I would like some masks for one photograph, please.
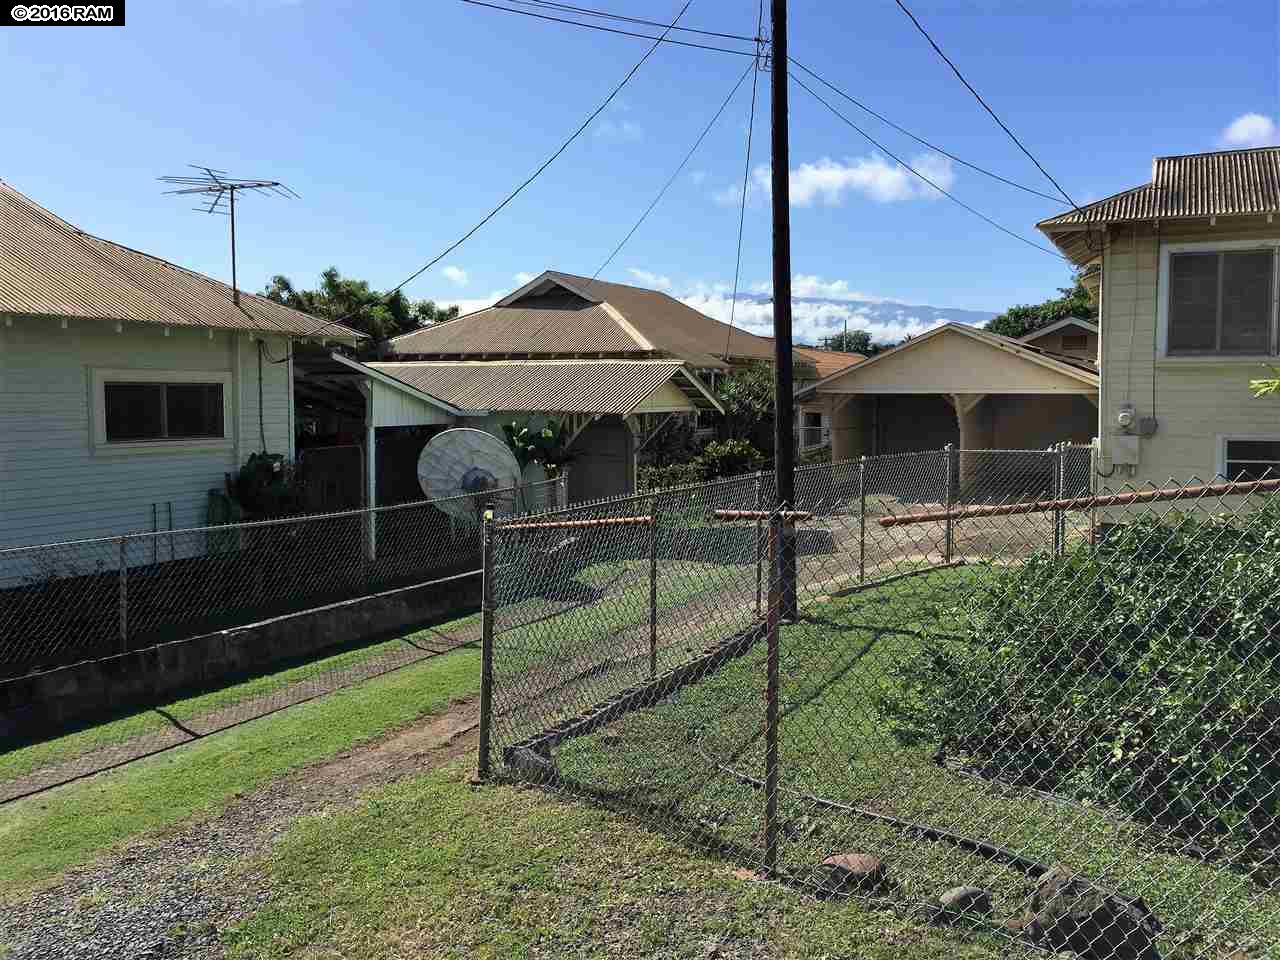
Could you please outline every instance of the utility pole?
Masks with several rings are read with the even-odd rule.
[[[788,62],[787,47],[787,0],[771,0],[771,115],[773,310],[775,349],[775,487],[778,504],[784,509],[795,509],[794,467],[794,407],[789,204]],[[780,555],[782,616],[788,620],[796,618],[796,566],[794,525],[784,524]]]

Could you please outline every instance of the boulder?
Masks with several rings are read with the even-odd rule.
[[[1040,877],[1027,914],[1006,927],[1012,932],[1019,929],[1021,936],[1044,949],[1073,952],[1085,960],[1161,960],[1153,940],[1163,929],[1160,922],[1140,898],[1123,897],[1100,888],[1058,863]]]
[[[852,852],[833,855],[827,858],[821,863],[821,870],[825,878],[823,888],[830,892],[869,892],[883,886],[887,878],[887,869],[881,860],[869,854]]]
[[[989,917],[993,911],[991,894],[986,889],[970,886],[958,886],[947,891],[939,897],[939,905],[944,914],[951,916]]]

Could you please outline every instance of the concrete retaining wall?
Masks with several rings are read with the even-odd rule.
[[[178,693],[213,687],[226,678],[266,672],[273,663],[303,659],[334,648],[394,636],[408,630],[477,610],[481,594],[481,578],[478,571],[333,604],[107,658],[75,664],[0,682],[0,738],[31,739],[81,721],[129,707],[162,704]]]

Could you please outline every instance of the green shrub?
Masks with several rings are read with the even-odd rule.
[[[698,457],[704,468],[706,477],[710,479],[740,475],[754,470],[762,459],[762,453],[746,440],[732,439],[728,440],[714,440],[707,443]]]
[[[991,586],[960,604],[955,616],[963,624],[959,635],[935,636],[896,669],[897,689],[877,703],[903,742],[939,745],[948,757],[992,777],[1114,807],[1186,835],[1237,850],[1280,843],[1280,523],[1271,509],[1234,526],[1223,520],[1138,521],[1117,527],[1098,549],[1083,545],[1058,558],[1040,555],[995,576]]]
[[[652,490],[699,483],[706,479],[706,471],[701,461],[696,459],[690,462],[668,464],[664,466],[641,466],[638,471],[638,489],[643,490]]]

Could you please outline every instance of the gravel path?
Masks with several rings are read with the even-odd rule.
[[[269,884],[251,866],[298,817],[353,803],[368,790],[442,764],[475,749],[478,703],[467,699],[445,713],[288,776],[239,799],[217,817],[183,825],[162,836],[138,840],[86,866],[68,872],[54,886],[0,904],[0,957],[4,960],[154,960],[167,957],[206,960],[223,956],[222,933],[271,899]]]

